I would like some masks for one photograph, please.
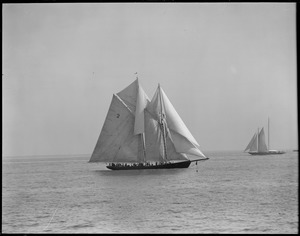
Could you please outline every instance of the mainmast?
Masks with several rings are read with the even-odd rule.
[[[143,162],[146,162],[146,154],[145,141],[145,137],[144,132],[139,134],[142,145],[143,153]],[[138,74],[136,71],[135,76],[136,74],[136,78],[138,81]],[[139,82],[138,85],[139,87]],[[139,91],[139,88],[138,89]]]
[[[257,140],[257,152],[259,152],[259,127],[258,127]]]
[[[142,144],[143,152],[143,161],[146,162],[146,155],[145,144],[145,140],[144,133],[141,133],[140,135]]]
[[[164,155],[163,159],[166,160],[167,160],[167,155],[166,138],[165,126],[164,124],[165,114],[163,112],[163,104],[161,96],[161,91],[160,84],[158,84],[159,90],[160,107],[160,115],[159,119],[160,127],[162,132],[163,142],[163,148],[164,150],[163,155]]]
[[[268,150],[270,150],[270,138],[269,131],[270,133],[269,129],[270,131],[269,126],[269,116],[268,118]]]

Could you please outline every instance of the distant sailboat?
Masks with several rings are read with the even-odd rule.
[[[248,149],[249,151],[248,153],[252,155],[271,155],[282,154],[286,153],[284,151],[272,150],[269,149],[270,146],[269,141],[270,143],[269,132],[269,118],[268,121],[268,148],[265,141],[265,137],[264,128],[261,129],[261,130],[254,134],[254,135],[252,138],[244,151],[245,153]]]
[[[89,162],[101,162],[108,163],[107,168],[113,170],[150,169],[188,168],[191,162],[209,159],[201,152],[198,144],[176,111],[163,90],[159,84],[151,101],[141,87],[137,78],[133,83],[118,93],[114,94],[105,120],[97,142]],[[197,156],[198,159],[187,158],[187,154]]]

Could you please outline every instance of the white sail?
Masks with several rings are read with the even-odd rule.
[[[137,98],[135,114],[134,135],[135,134],[139,134],[144,133],[144,109],[146,108],[147,104],[149,101],[149,99],[144,91],[141,86],[138,86]]]
[[[165,94],[159,86],[151,102],[136,78],[134,82],[118,93],[114,94],[104,123],[102,129],[90,160],[90,162],[138,162],[153,161],[157,162],[174,161],[188,161],[187,154],[205,157],[204,154],[200,151],[198,143],[191,134],[177,113]]]
[[[249,151],[252,152],[259,150],[258,149],[258,140],[257,142],[258,137],[256,133],[255,136],[255,137]]]
[[[249,153],[253,155],[272,155],[283,154],[286,152],[282,151],[274,150],[270,150],[269,142],[270,140],[269,132],[270,128],[269,121],[269,117],[268,120],[268,147],[266,144],[266,140],[264,130],[264,128],[263,128],[259,131],[258,129],[258,134],[253,136],[253,137],[245,150],[245,151],[249,149],[250,147],[250,151]]]
[[[174,146],[177,153],[183,153],[202,157],[206,157],[199,148],[199,145],[190,132],[178,114],[166,95],[159,85],[151,101],[148,105],[147,108],[156,120],[163,120],[166,124],[169,131],[169,136]]]
[[[268,152],[268,150],[265,140],[264,128],[262,128],[258,136],[258,152]]]
[[[252,138],[244,151],[244,152],[248,150],[253,151],[257,151],[257,135],[256,132]]]
[[[184,153],[200,157],[205,157],[205,156],[201,151],[200,149],[190,142],[187,138],[176,132],[171,129],[170,130],[172,142],[173,142],[177,151],[177,152]]]
[[[175,147],[174,143],[171,138],[170,132],[168,129],[166,140],[167,157],[167,161],[170,160],[189,160],[186,154],[177,152],[177,151]]]
[[[164,153],[164,147],[163,136],[160,127],[159,123],[151,113],[147,110],[145,110],[145,133],[146,155],[146,159],[149,161],[158,161],[181,160],[188,160],[188,158],[183,154],[176,151],[173,143],[171,140],[169,135],[167,135],[166,140],[166,147],[167,157],[165,160]]]
[[[128,106],[133,113],[135,113],[136,103],[137,99],[138,83],[138,79],[137,79],[125,88],[119,92],[117,94],[120,99]]]
[[[149,111],[145,110],[145,137],[146,155],[146,159],[149,161],[163,161],[163,151],[164,151],[163,147],[163,143],[161,131],[159,125],[157,121],[149,112]]]
[[[150,101],[148,97],[141,86],[140,85],[138,79],[136,79],[136,80],[124,89],[118,93],[117,94],[125,103],[135,114],[134,129],[134,134],[140,134],[144,132],[144,110],[148,102]]]
[[[136,162],[138,159],[138,142],[139,144],[138,136],[133,135],[134,123],[134,115],[130,109],[126,105],[118,96],[114,95],[113,96],[109,109],[109,110],[104,123],[93,153],[90,159],[90,162],[108,162],[117,161]]]

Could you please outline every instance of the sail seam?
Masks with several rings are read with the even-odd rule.
[[[134,115],[134,113],[122,99],[116,94],[113,95],[116,96],[121,103],[129,110],[132,115]]]

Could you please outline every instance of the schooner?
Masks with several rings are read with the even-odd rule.
[[[268,145],[267,147],[265,139],[266,141],[264,130],[264,128],[262,128],[259,132],[259,128],[257,133],[255,133],[244,151],[245,153],[248,149],[249,151],[248,153],[252,155],[271,155],[282,154],[286,153],[284,151],[274,150],[270,150],[270,138],[269,131],[270,133],[269,123],[270,123],[268,118]]]
[[[107,168],[113,170],[150,169],[188,168],[192,162],[209,159],[201,151],[198,143],[192,135],[178,114],[160,85],[159,84],[152,99],[150,100],[136,78],[134,82],[121,91],[113,95],[111,103],[105,120],[97,142],[89,162],[98,162],[107,163]],[[188,157],[187,155],[193,156],[197,158]]]

